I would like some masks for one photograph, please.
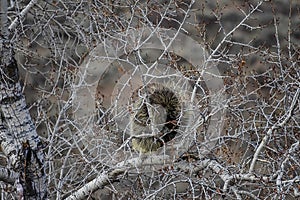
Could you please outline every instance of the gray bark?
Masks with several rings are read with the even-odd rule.
[[[47,187],[44,166],[44,157],[42,149],[42,145],[28,110],[19,80],[17,64],[14,58],[13,51],[13,46],[9,38],[9,34],[7,18],[7,0],[1,0],[1,55],[0,84],[0,102],[1,114],[0,135],[1,147],[6,156],[8,157],[10,166],[13,170],[0,168],[0,179],[11,184],[15,178],[18,193],[18,195],[27,199],[45,199],[47,195]],[[11,170],[15,171],[13,174]]]

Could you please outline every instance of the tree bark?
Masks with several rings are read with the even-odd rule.
[[[0,170],[0,177],[7,178],[6,182],[10,183],[14,177],[17,187],[18,195],[27,199],[45,199],[47,195],[47,189],[46,176],[44,166],[44,157],[42,149],[42,145],[33,122],[29,113],[19,80],[17,64],[16,60],[14,58],[13,47],[12,43],[9,39],[9,34],[7,16],[7,0],[1,0],[1,50],[0,54],[1,58],[0,63],[0,103],[1,115],[0,136],[1,146],[2,150],[9,160],[9,165],[13,171],[17,172],[18,176],[17,178],[15,173],[7,174],[12,171],[10,169]]]

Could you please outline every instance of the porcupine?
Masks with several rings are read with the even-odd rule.
[[[132,147],[136,150],[142,153],[152,152],[155,151],[161,147],[167,142],[173,139],[176,135],[179,127],[182,115],[182,103],[174,91],[167,87],[161,84],[157,83],[151,83],[144,87],[139,89],[139,95],[135,94],[139,99],[133,103],[133,110],[131,114],[131,123],[130,132],[133,137],[132,142]],[[195,80],[198,76],[198,72],[193,68],[180,66],[175,68],[180,71],[184,76]]]
[[[152,83],[143,88],[139,90],[143,94],[144,98],[140,98],[132,104],[135,108],[132,113],[131,130],[132,135],[137,137],[132,138],[132,145],[134,149],[143,153],[154,151],[161,147],[164,143],[169,141],[175,137],[179,125],[181,106],[180,102],[175,93],[168,88],[162,85],[156,83]],[[144,136],[138,137],[141,135],[146,135]]]

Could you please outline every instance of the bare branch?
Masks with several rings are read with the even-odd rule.
[[[249,172],[250,173],[252,173],[254,171],[255,165],[260,153],[267,143],[268,142],[271,135],[276,128],[284,126],[291,117],[292,115],[292,113],[296,105],[297,101],[299,101],[299,99],[300,89],[298,88],[294,96],[289,109],[286,113],[282,118],[282,120],[278,121],[270,128],[268,130],[266,134],[263,138],[260,144],[256,150],[254,154],[253,158],[250,165]]]
[[[12,170],[6,168],[0,167],[0,181],[2,181],[10,184],[14,184],[17,179],[19,178],[19,174]]]
[[[32,7],[39,1],[37,0],[31,0],[27,5],[18,15],[9,26],[8,29],[8,30],[12,31],[17,27],[20,22],[21,19],[22,21]]]

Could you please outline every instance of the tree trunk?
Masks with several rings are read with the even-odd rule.
[[[0,102],[1,114],[0,135],[1,147],[4,154],[8,157],[10,166],[14,172],[18,173],[18,179],[14,173],[7,175],[9,171],[1,170],[0,173],[3,172],[0,177],[7,177],[6,183],[12,182],[11,178],[16,178],[15,182],[16,182],[17,190],[21,198],[28,199],[45,199],[47,195],[47,188],[45,171],[44,166],[44,157],[42,149],[42,144],[37,134],[36,129],[29,113],[19,80],[17,64],[16,60],[14,59],[12,43],[9,38],[9,34],[7,16],[7,0],[1,0],[1,22],[0,67]]]

